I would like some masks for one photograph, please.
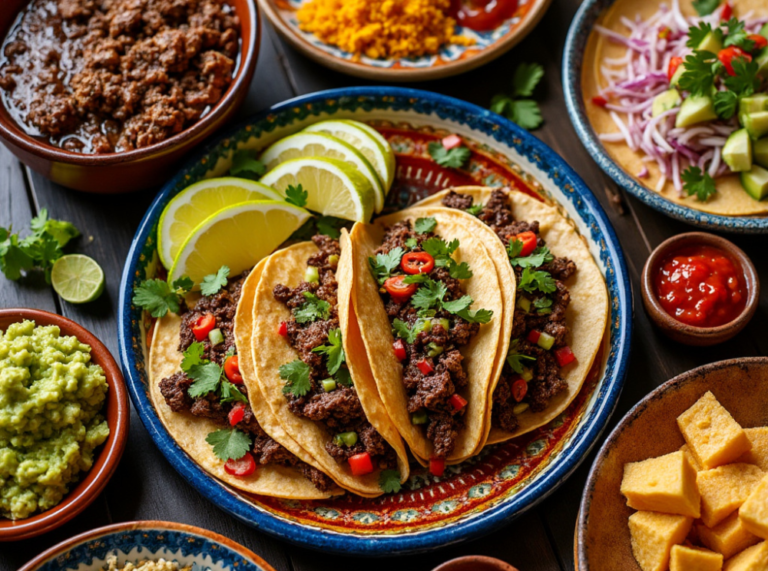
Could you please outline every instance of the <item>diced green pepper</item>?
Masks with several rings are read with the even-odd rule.
[[[438,318],[440,319],[435,319],[431,322],[433,326],[438,324],[441,325],[446,332],[450,330],[450,321],[446,318]]]
[[[356,432],[353,431],[349,432],[340,433],[334,436],[333,440],[336,445],[341,446],[353,447],[358,441],[358,436]]]
[[[330,266],[335,268],[338,264],[339,260],[339,256],[334,254],[328,257],[328,263]]]
[[[426,424],[428,421],[428,415],[426,411],[422,410],[411,415],[411,420],[412,424],[417,425]]]
[[[513,414],[518,415],[524,412],[529,408],[529,404],[527,403],[519,403],[513,407]]]
[[[542,349],[546,350],[550,350],[554,344],[555,338],[552,336],[542,331],[537,342],[537,343]]]
[[[533,378],[533,370],[527,367],[523,367],[523,372],[521,376],[526,382],[530,382]]]
[[[312,266],[308,266],[305,272],[304,281],[311,283],[319,283],[319,275],[317,267]]]
[[[224,341],[223,333],[220,328],[215,328],[209,332],[208,337],[210,341],[212,346],[216,346]]]
[[[531,306],[531,301],[527,298],[523,296],[521,296],[518,301],[517,304],[521,309],[527,313],[530,312]]]
[[[325,392],[330,392],[336,389],[336,381],[333,379],[329,378],[322,381],[321,382],[323,388]]]
[[[436,357],[444,352],[444,347],[437,344],[433,342],[429,342],[427,346],[427,353],[429,357]]]

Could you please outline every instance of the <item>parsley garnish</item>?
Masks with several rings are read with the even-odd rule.
[[[184,352],[182,361],[180,366],[183,371],[187,372],[190,368],[203,362],[204,344],[203,342],[193,342]]]
[[[686,43],[687,47],[694,49],[696,49],[710,32],[713,32],[718,38],[722,43],[723,37],[723,31],[719,28],[715,28],[714,32],[712,26],[708,23],[701,22],[698,26],[691,26],[688,31],[688,39]]]
[[[281,378],[287,381],[283,389],[283,394],[291,394],[298,397],[306,395],[309,391],[311,387],[310,376],[310,366],[298,359],[283,365],[279,369],[279,373]]]
[[[406,343],[410,344],[414,343],[420,330],[416,325],[418,325],[418,321],[413,327],[409,327],[407,323],[395,317],[392,324],[393,332],[397,337],[403,339]]]
[[[204,361],[200,364],[196,364],[190,367],[186,372],[189,377],[194,380],[188,390],[189,397],[196,398],[212,392],[216,392],[219,388],[219,383],[222,377],[223,370],[218,364],[208,361]]]
[[[212,296],[219,292],[221,288],[227,285],[227,279],[231,270],[228,266],[224,265],[215,274],[211,274],[204,277],[201,283],[201,293],[205,296]]]
[[[402,248],[397,247],[384,254],[377,254],[375,258],[369,256],[369,265],[374,278],[379,284],[383,284],[391,275],[391,274],[399,265],[404,252]]]
[[[401,490],[400,477],[398,470],[388,469],[381,472],[379,478],[379,485],[381,490],[385,493],[396,493]]]
[[[296,206],[301,207],[306,206],[308,195],[308,191],[304,190],[302,185],[298,183],[298,186],[289,185],[285,192],[285,201]]]
[[[545,271],[533,270],[527,266],[523,271],[518,287],[522,290],[531,293],[538,291],[546,294],[553,293],[556,289],[555,281],[551,274]]]
[[[691,166],[682,173],[681,177],[683,181],[683,187],[688,196],[696,195],[696,199],[700,201],[705,202],[713,195],[717,192],[714,180],[707,172],[703,172],[699,167]]]
[[[194,284],[190,278],[183,276],[169,285],[167,281],[158,279],[150,279],[143,282],[136,288],[132,301],[136,305],[149,312],[152,317],[159,318],[165,316],[168,312],[175,313],[179,312],[182,295],[192,289]]]
[[[694,95],[709,95],[713,89],[717,68],[721,65],[715,54],[707,51],[695,51],[694,53],[687,56],[683,64],[685,71],[681,76],[679,82],[679,86],[681,90],[690,92]]]
[[[414,226],[414,230],[419,234],[426,234],[432,232],[435,228],[438,222],[432,217],[428,217],[426,218],[419,218],[415,221]]]
[[[726,24],[728,30],[725,38],[724,47],[732,46],[736,46],[749,53],[755,48],[755,42],[747,37],[748,35],[745,29],[745,23],[737,18],[733,17]]]
[[[455,168],[462,168],[471,156],[470,150],[464,146],[455,147],[451,149],[447,149],[439,142],[430,142],[428,146],[428,151],[430,155],[437,164],[441,166]]]
[[[531,99],[519,99],[523,97],[530,97],[544,74],[544,69],[539,63],[522,63],[517,67],[513,77],[513,85],[512,96],[501,94],[494,96],[491,102],[491,110],[510,119],[524,129],[533,130],[541,126],[543,121],[538,103]]]
[[[418,309],[429,309],[433,307],[440,307],[447,292],[447,287],[443,282],[427,279],[411,298],[411,304]]]
[[[342,338],[340,329],[333,329],[328,332],[328,344],[315,347],[312,351],[316,353],[320,353],[325,355],[327,360],[326,366],[330,375],[335,375],[341,366],[345,361],[345,355],[342,343]]]
[[[478,216],[482,211],[485,205],[481,204],[474,204],[468,208],[467,207],[466,212],[474,216]]]
[[[731,63],[735,76],[728,76],[724,82],[727,88],[740,96],[749,96],[756,92],[760,86],[760,80],[757,74],[759,67],[756,61],[748,61],[744,58],[740,57],[733,59]]]
[[[221,429],[208,434],[205,441],[212,446],[214,454],[223,461],[233,460],[237,460],[243,457],[251,449],[251,440],[248,435],[241,431],[234,429]]]
[[[739,98],[737,94],[731,91],[719,91],[713,96],[714,108],[719,117],[726,120],[730,119],[735,115],[738,105]]]
[[[720,5],[720,0],[693,0],[692,5],[700,17],[706,16],[712,13]]]
[[[232,164],[230,168],[230,173],[232,176],[257,180],[266,173],[266,166],[252,155],[253,151],[246,149],[242,149],[235,152],[232,159]]]
[[[318,298],[314,293],[308,292],[303,293],[306,300],[300,307],[294,310],[294,317],[297,323],[301,324],[310,323],[316,320],[320,319],[324,320],[328,318],[330,314],[330,304],[327,302]]]
[[[519,374],[523,374],[523,362],[535,362],[536,358],[519,353],[519,339],[511,341],[506,358],[506,362],[515,373]]]

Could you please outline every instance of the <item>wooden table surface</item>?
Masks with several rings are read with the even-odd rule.
[[[401,569],[426,570],[459,555],[482,554],[498,557],[525,571],[573,570],[573,534],[581,495],[595,452],[587,456],[578,470],[537,508],[482,539],[445,547],[432,553],[397,559],[378,558],[365,561],[320,553],[287,544],[242,524],[212,505],[178,475],[156,448],[134,410],[128,444],[120,466],[105,491],[85,512],[59,529],[40,538],[0,545],[0,571],[14,570],[41,551],[75,534],[112,523],[134,520],[166,520],[198,525],[229,537],[253,550],[279,571],[313,571],[363,568],[367,571]],[[541,99],[545,125],[534,133],[561,155],[579,172],[605,209],[622,243],[634,289],[635,321],[633,348],[626,384],[609,429],[647,392],[678,373],[713,361],[744,356],[767,355],[768,288],[764,288],[759,309],[751,324],[732,341],[713,348],[697,349],[677,345],[661,337],[645,315],[639,293],[639,277],[649,252],[665,238],[693,229],[652,210],[618,188],[591,159],[576,136],[564,105],[560,66],[567,29],[580,1],[555,0],[541,22],[526,40],[495,62],[462,76],[412,86],[443,93],[487,107],[493,95],[509,88],[514,69],[519,62],[541,62],[547,71],[536,97]],[[85,195],[56,186],[23,166],[0,145],[0,226],[26,229],[30,218],[45,206],[53,217],[72,221],[84,234],[75,244],[76,251],[94,257],[106,271],[107,289],[97,302],[77,307],[61,301],[42,279],[25,278],[14,284],[0,277],[0,307],[32,307],[57,312],[73,319],[95,333],[117,357],[117,306],[119,281],[132,237],[155,192],[118,196]],[[241,117],[295,96],[323,89],[357,85],[364,81],[338,74],[307,60],[283,43],[269,26],[265,26],[258,67]],[[763,283],[768,285],[768,237],[730,237],[753,258]]]

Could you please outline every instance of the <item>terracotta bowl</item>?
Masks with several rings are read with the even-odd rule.
[[[451,560],[437,567],[432,571],[518,571],[517,568],[496,558],[484,556],[465,556]]]
[[[641,287],[643,302],[647,313],[663,333],[673,340],[689,345],[698,346],[709,346],[727,341],[741,331],[752,318],[759,304],[760,290],[758,274],[750,258],[738,247],[727,239],[712,234],[701,232],[691,232],[674,236],[660,244],[651,254],[644,267],[641,280]],[[726,252],[743,272],[747,288],[747,301],[743,312],[731,322],[715,327],[696,327],[678,321],[669,315],[661,305],[656,295],[653,280],[659,265],[670,252],[686,246],[702,244],[718,248]]]
[[[82,191],[102,194],[127,192],[160,186],[176,169],[177,163],[187,155],[188,151],[201,142],[232,117],[245,98],[254,73],[259,51],[260,29],[260,17],[254,0],[229,0],[241,20],[241,53],[238,67],[232,82],[222,98],[204,117],[186,130],[155,145],[126,152],[99,155],[75,153],[53,146],[26,134],[11,117],[4,106],[0,103],[0,140],[25,164],[49,179],[64,186]],[[0,41],[4,38],[18,14],[29,0],[3,0],[0,15]]]
[[[103,368],[109,388],[105,405],[105,413],[110,433],[92,467],[62,501],[59,505],[35,516],[15,522],[0,517],[0,541],[14,541],[33,537],[50,531],[64,524],[83,511],[100,494],[115,471],[123,453],[128,435],[130,411],[125,385],[120,369],[109,351],[96,337],[81,326],[64,317],[44,311],[32,309],[0,309],[0,330],[5,330],[9,325],[26,319],[35,321],[36,325],[55,325],[59,327],[63,335],[72,335],[91,347],[92,361]]]
[[[744,428],[768,425],[768,358],[756,357],[730,360],[706,365],[682,374],[667,382],[649,394],[627,413],[603,445],[592,467],[582,499],[576,538],[576,550],[579,571],[641,571],[631,552],[628,518],[635,511],[628,507],[619,490],[625,464],[659,456],[676,451],[685,443],[675,419],[695,402],[709,390]]]

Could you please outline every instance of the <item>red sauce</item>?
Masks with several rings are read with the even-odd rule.
[[[703,245],[685,247],[667,256],[660,265],[655,278],[656,295],[665,311],[680,322],[697,327],[714,327],[728,323],[735,319],[745,308],[747,295],[742,268],[727,253],[715,247]]]
[[[518,0],[452,0],[449,15],[455,19],[460,26],[466,27],[480,32],[493,30],[502,24],[506,20],[512,17],[518,8]]]

